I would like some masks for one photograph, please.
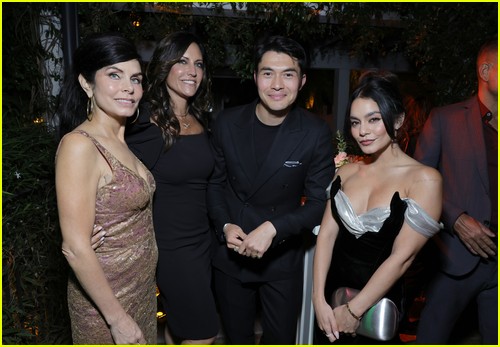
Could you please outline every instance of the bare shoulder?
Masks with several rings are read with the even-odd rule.
[[[415,195],[419,195],[423,193],[428,194],[440,193],[442,188],[442,177],[438,170],[415,161],[415,163],[410,171],[408,178],[410,196]]]
[[[361,165],[365,164],[361,162],[355,162],[353,163],[347,163],[338,168],[335,176],[340,176],[343,182],[344,181],[345,181],[350,177],[359,171]]]
[[[416,161],[415,160],[416,163],[413,170],[412,175],[413,181],[414,183],[425,182],[435,181],[440,183],[442,180],[441,173],[440,175],[439,171],[433,168],[422,164]]]
[[[56,156],[56,160],[74,160],[76,165],[78,161],[83,162],[89,160],[95,160],[97,153],[96,148],[92,141],[88,137],[76,132],[72,132],[65,135],[60,141]]]
[[[434,220],[438,220],[441,214],[442,206],[442,178],[440,173],[435,169],[415,161],[415,163],[412,167],[408,177],[408,186],[407,197],[413,200],[431,216]]]

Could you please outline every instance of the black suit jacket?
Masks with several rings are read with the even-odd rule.
[[[215,171],[208,188],[208,200],[209,212],[214,224],[219,241],[214,258],[214,266],[229,275],[244,281],[262,281],[288,278],[298,271],[302,271],[304,247],[302,233],[310,233],[314,226],[320,224],[326,201],[325,190],[334,175],[332,136],[327,124],[308,112],[297,107],[293,108],[282,123],[267,157],[259,171],[254,153],[253,125],[256,120],[255,110],[257,102],[223,111],[218,115],[213,128],[212,144],[216,161]],[[261,259],[247,258],[227,249],[223,236],[222,228],[225,223],[233,223],[239,225],[247,234],[265,221],[270,221],[276,229],[277,233],[270,248]],[[306,203],[301,207],[301,199],[306,196]]]
[[[465,212],[480,222],[489,221],[491,214],[491,203],[489,193],[489,183],[486,153],[481,116],[477,96],[466,101],[435,109],[431,113],[418,140],[415,155],[416,159],[429,166],[438,168],[443,177],[443,208],[442,219],[446,229],[436,235],[436,240],[441,250],[443,270],[449,274],[457,276],[466,274],[473,270],[481,258],[471,253],[453,231],[453,226],[459,215]]]

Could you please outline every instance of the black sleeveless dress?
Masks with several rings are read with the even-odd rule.
[[[192,135],[180,136],[171,148],[165,151],[161,130],[149,121],[149,115],[141,109],[141,114],[137,123],[127,129],[126,136],[127,143],[136,156],[144,162],[154,176],[157,185],[153,203],[153,220],[159,255],[157,271],[157,282],[160,292],[160,297],[171,333],[176,337],[182,339],[206,339],[217,335],[219,328],[219,321],[211,288],[211,277],[212,237],[207,210],[206,195],[208,181],[214,166],[214,160],[207,133]]]

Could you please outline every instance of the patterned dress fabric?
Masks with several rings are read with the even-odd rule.
[[[155,275],[158,253],[154,235],[152,216],[152,199],[156,186],[152,174],[148,171],[147,181],[126,167],[95,139],[85,132],[79,132],[91,140],[108,163],[113,173],[112,181],[97,190],[95,223],[103,227],[106,232],[106,242],[95,251],[102,268],[115,295],[127,313],[137,322],[148,344],[156,344],[157,330],[156,312],[157,308]],[[71,273],[68,285],[68,300],[73,339],[73,344],[114,344],[109,328],[101,314],[82,288],[75,276]]]

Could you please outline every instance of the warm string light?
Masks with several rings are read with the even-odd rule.
[[[140,27],[141,25],[141,17],[135,13],[131,13],[130,15],[131,21],[132,26],[136,27]]]
[[[162,311],[158,311],[156,315],[157,315],[157,319],[161,319],[166,316],[166,315],[167,314]],[[156,296],[157,298],[160,294],[159,289],[160,288],[156,287]]]
[[[306,99],[305,105],[306,109],[312,109],[314,105],[314,101],[315,101],[314,95],[311,94],[308,99],[307,101]]]

